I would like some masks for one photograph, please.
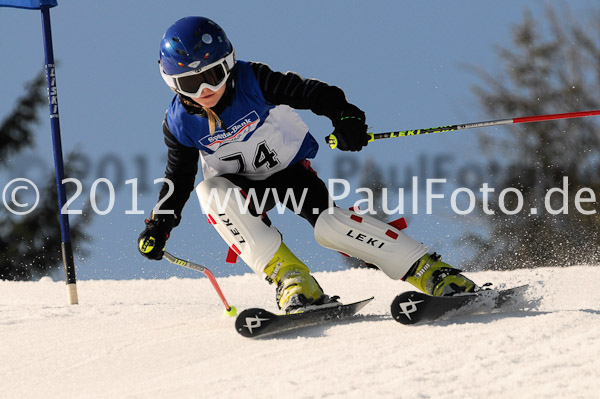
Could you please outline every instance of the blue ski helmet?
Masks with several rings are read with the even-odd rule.
[[[204,17],[193,16],[180,19],[170,26],[161,39],[159,64],[161,75],[169,87],[182,94],[193,97],[205,87],[215,90],[222,87],[235,63],[234,48],[221,27],[213,21]]]

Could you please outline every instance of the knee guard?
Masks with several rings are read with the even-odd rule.
[[[203,181],[195,187],[202,209],[219,234],[232,250],[236,252],[255,273],[262,276],[265,268],[281,245],[281,235],[277,229],[264,223],[260,216],[253,216],[245,205],[245,199],[240,188],[224,177],[217,176]]]
[[[354,212],[335,207],[324,211],[320,214],[315,225],[314,232],[317,242],[324,247],[339,251],[351,256],[359,258],[378,267],[388,276],[393,279],[402,279],[413,264],[428,252],[428,248],[394,227],[368,215],[359,215]]]

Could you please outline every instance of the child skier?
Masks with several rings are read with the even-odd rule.
[[[273,208],[277,198],[284,198],[288,188],[297,198],[304,198],[299,214],[313,226],[316,240],[320,245],[361,259],[380,268],[389,278],[406,280],[426,293],[437,296],[476,291],[479,287],[443,261],[439,255],[428,253],[428,248],[394,227],[372,217],[332,206],[325,184],[310,167],[307,159],[314,158],[319,147],[300,117],[293,109],[308,109],[331,120],[339,150],[358,151],[369,142],[364,112],[347,101],[341,89],[313,79],[305,79],[292,72],[282,73],[273,71],[265,64],[236,60],[233,46],[220,26],[205,17],[187,17],[177,21],[166,32],[161,40],[159,66],[163,79],[176,93],[167,111],[163,124],[164,141],[169,150],[165,176],[172,184],[173,192],[168,196],[169,184],[164,184],[159,195],[160,210],[169,213],[153,212],[138,240],[139,252],[149,259],[161,259],[171,230],[180,223],[181,212],[192,191],[200,159],[204,180],[195,188],[201,205],[210,222],[225,241],[257,274],[276,284],[277,307],[288,313],[313,305],[323,305],[336,301],[324,293],[307,266],[288,249],[279,233],[266,216],[243,208],[233,193],[245,195],[254,192],[261,202],[265,196],[266,211]],[[230,198],[223,206],[216,199]]]

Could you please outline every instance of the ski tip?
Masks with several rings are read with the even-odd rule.
[[[262,308],[251,308],[244,310],[240,313],[238,315],[235,322],[235,327],[239,334],[245,337],[249,337],[250,338],[258,335],[264,331],[272,322],[276,317],[278,316]]]
[[[370,297],[365,299],[357,302],[355,303],[364,303],[366,304],[372,301],[376,297],[372,296]]]
[[[399,323],[407,325],[414,324],[420,321],[420,305],[426,300],[427,295],[419,292],[409,291],[400,294],[395,297],[391,305],[391,313],[393,318]]]

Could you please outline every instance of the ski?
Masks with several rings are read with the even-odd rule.
[[[260,308],[251,308],[243,311],[236,317],[235,327],[239,334],[248,338],[253,338],[282,332],[304,327],[335,321],[346,318],[353,315],[375,298],[373,297],[364,300],[348,304],[341,304],[333,306],[324,306],[315,308],[301,312],[288,314],[275,314]]]
[[[452,296],[439,297],[431,296],[421,292],[411,291],[400,294],[395,298],[391,305],[391,313],[394,319],[398,322],[407,325],[423,322],[430,322],[441,318],[453,311],[479,311],[481,308],[489,310],[499,308],[516,295],[525,291],[529,287],[527,285],[498,290],[482,290],[475,293],[463,294]]]

